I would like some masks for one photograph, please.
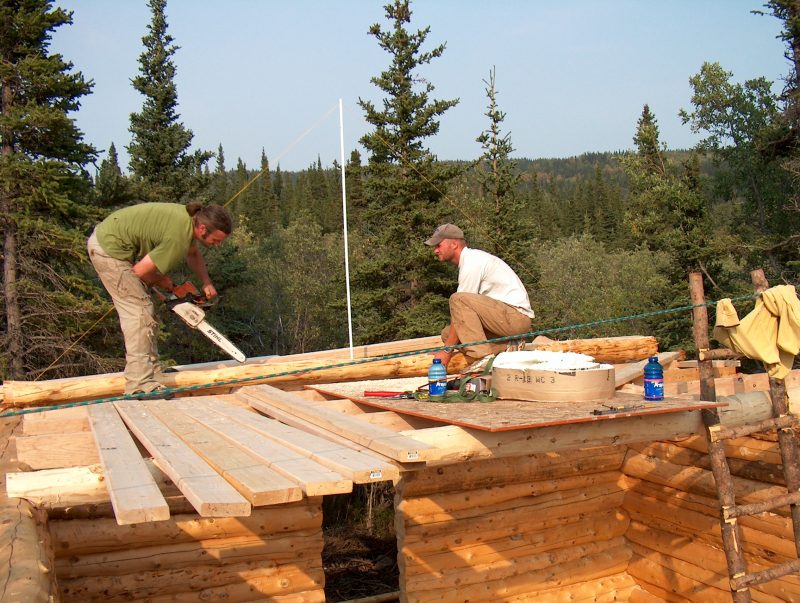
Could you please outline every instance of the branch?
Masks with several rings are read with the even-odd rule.
[[[800,241],[800,234],[795,234],[780,242],[766,249],[765,251],[770,252],[777,250],[783,247],[796,242]]]

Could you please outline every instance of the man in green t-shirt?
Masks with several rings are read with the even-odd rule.
[[[98,225],[88,240],[87,247],[90,259],[106,289],[111,296],[119,316],[126,349],[125,394],[140,394],[155,398],[157,390],[163,387],[156,378],[160,368],[156,344],[157,323],[150,289],[153,285],[171,293],[175,286],[168,273],[184,261],[201,281],[204,295],[210,299],[218,294],[208,274],[205,262],[196,242],[206,246],[218,246],[232,231],[232,221],[229,211],[218,205],[203,206],[196,201],[185,205],[170,203],[142,203],[115,211]]]

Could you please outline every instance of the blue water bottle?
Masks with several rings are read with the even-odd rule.
[[[428,372],[429,395],[431,399],[440,400],[444,398],[447,387],[447,377],[446,370],[440,358],[435,358]]]
[[[658,357],[654,356],[649,358],[644,370],[644,400],[659,401],[664,399],[664,391],[663,368],[659,362]]]

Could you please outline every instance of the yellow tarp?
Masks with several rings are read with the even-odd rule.
[[[762,361],[770,376],[782,379],[790,372],[795,357],[800,349],[800,303],[793,285],[781,285],[765,290],[756,301],[755,308],[744,318],[740,321],[731,300],[726,298],[718,301],[716,311],[716,322],[712,336],[725,346],[752,359]]]

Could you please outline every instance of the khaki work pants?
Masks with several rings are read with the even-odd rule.
[[[531,327],[531,319],[513,307],[484,295],[469,293],[455,293],[449,299],[451,323],[455,329],[460,343],[476,342],[506,336],[519,335],[529,332]],[[466,355],[475,360],[507,350],[508,342],[494,342],[467,346],[459,349]],[[450,326],[442,331],[442,341],[447,342]]]
[[[157,322],[155,318],[153,301],[143,282],[133,272],[131,262],[116,259],[108,256],[99,244],[94,231],[87,242],[87,250],[91,261],[104,286],[110,295],[118,314],[126,348],[125,385],[125,394],[131,394],[138,391],[149,392],[161,385],[153,376],[159,366],[156,339]]]

